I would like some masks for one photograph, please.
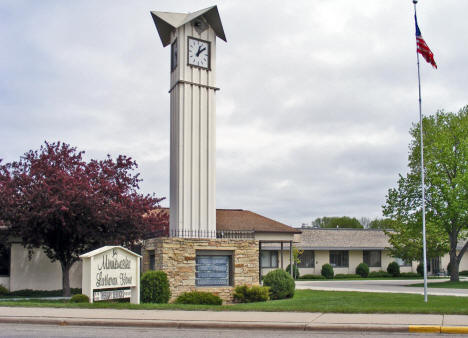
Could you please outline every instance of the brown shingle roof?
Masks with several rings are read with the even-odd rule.
[[[297,246],[303,249],[327,250],[340,249],[344,250],[375,249],[383,249],[390,246],[388,239],[384,231],[371,229],[350,229],[320,228],[318,229],[301,229],[302,233],[300,237],[300,242]]]
[[[217,231],[247,231],[262,232],[285,233],[301,234],[301,230],[297,228],[294,228],[284,224],[258,214],[251,211],[239,209],[216,209],[216,227]],[[168,208],[160,208],[166,212],[170,212]]]

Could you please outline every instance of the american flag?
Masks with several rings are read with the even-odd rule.
[[[417,52],[421,54],[428,63],[430,63],[433,67],[437,69],[437,65],[434,59],[433,53],[432,52],[426,43],[423,38],[420,30],[418,26],[416,14],[415,17],[416,36],[417,48]]]

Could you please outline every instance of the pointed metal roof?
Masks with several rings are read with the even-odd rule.
[[[151,11],[151,14],[164,47],[170,44],[170,35],[173,30],[187,23],[192,21],[201,16],[203,16],[205,19],[213,29],[216,35],[223,40],[226,41],[226,39],[219,13],[216,5],[195,12],[186,14],[184,13],[162,12],[156,11]]]

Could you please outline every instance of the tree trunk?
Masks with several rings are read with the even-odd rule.
[[[449,270],[450,277],[450,281],[454,282],[458,282],[459,280],[459,263],[456,250],[457,248],[457,243],[458,237],[456,232],[454,232],[450,234],[450,249],[449,253],[450,257],[450,272]]]
[[[62,263],[61,261],[62,273],[62,286],[63,296],[65,297],[69,297],[71,296],[70,283],[69,277],[69,273],[71,266],[71,264]]]

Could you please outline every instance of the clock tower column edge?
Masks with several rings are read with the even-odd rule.
[[[216,165],[215,161],[216,149],[216,123],[215,118],[216,112],[215,93],[217,89],[215,85],[216,35],[210,26],[200,34],[190,22],[176,29],[171,36],[171,44],[175,43],[177,50],[177,66],[171,71],[170,97],[170,131],[171,135],[170,148],[170,230],[172,236],[185,237],[216,237],[216,210],[215,201]],[[210,42],[209,68],[194,67],[188,65],[188,37],[199,39]]]

